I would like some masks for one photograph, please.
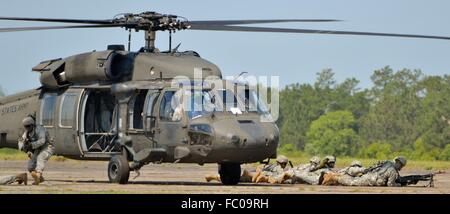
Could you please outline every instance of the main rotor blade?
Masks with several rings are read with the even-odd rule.
[[[253,24],[273,23],[292,22],[335,22],[340,21],[342,20],[330,19],[270,19],[268,20],[214,20],[194,21],[188,21],[189,24],[193,24],[198,25],[196,24],[203,25],[232,25]]]
[[[72,19],[63,19],[43,18],[34,18],[14,17],[0,17],[0,20],[4,20],[23,21],[27,21],[46,22],[52,22],[67,23],[71,23],[90,24],[110,24],[114,22],[111,20],[92,20]]]
[[[374,36],[393,37],[419,38],[432,39],[450,40],[450,37],[440,36],[423,35],[407,34],[380,33],[370,32],[341,31],[320,30],[306,29],[300,29],[278,28],[255,27],[235,26],[231,26],[209,25],[200,25],[192,24],[189,29],[194,30],[200,30],[223,31],[228,31],[251,32],[263,32],[286,33],[291,33],[314,34],[325,34],[348,35]]]
[[[55,26],[35,27],[28,27],[8,28],[0,28],[0,33],[12,32],[27,31],[47,30],[63,29],[67,29],[86,28],[100,28],[119,27],[124,27],[127,25],[121,24],[101,24],[97,25],[83,25],[63,26]]]

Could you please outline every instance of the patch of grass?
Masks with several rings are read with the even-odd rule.
[[[4,149],[0,149],[0,160],[27,160],[28,158],[26,154],[17,150],[8,148],[2,148]]]
[[[0,150],[0,160],[28,160],[28,156],[25,153],[15,149],[5,148],[1,149]],[[51,159],[52,161],[63,162],[67,160],[68,159],[62,156],[53,156]]]

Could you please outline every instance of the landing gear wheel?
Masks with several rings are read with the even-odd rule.
[[[130,170],[127,158],[125,155],[114,155],[110,160],[108,166],[108,176],[110,183],[115,183],[124,184],[128,183],[129,176],[130,172]]]
[[[240,179],[241,173],[241,168],[240,164],[236,163],[221,163],[223,164],[219,164],[219,169],[218,169],[220,177],[222,184],[227,185],[234,185],[238,184]]]

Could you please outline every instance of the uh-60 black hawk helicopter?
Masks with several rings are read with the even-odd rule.
[[[61,59],[55,59],[42,62],[36,66],[32,70],[40,73],[41,87],[0,99],[0,147],[17,148],[17,140],[23,131],[21,119],[30,114],[35,114],[37,122],[46,127],[52,139],[57,155],[83,160],[109,160],[108,175],[110,181],[123,184],[128,182],[130,170],[138,170],[143,166],[151,162],[210,163],[218,163],[222,184],[238,184],[241,172],[240,164],[257,162],[276,157],[279,135],[279,130],[274,122],[261,122],[261,115],[267,115],[267,109],[248,84],[224,80],[218,67],[193,51],[178,52],[176,48],[161,52],[155,48],[156,31],[168,31],[170,35],[178,30],[198,30],[264,32],[354,35],[402,37],[450,40],[450,37],[383,33],[254,27],[237,25],[285,22],[331,22],[340,20],[320,19],[250,20],[228,20],[190,21],[180,16],[159,14],[154,12],[146,12],[138,14],[123,14],[107,20],[94,20],[0,17],[1,20],[75,23],[79,25],[9,28],[0,28],[0,33],[9,32],[76,28],[103,28],[120,27],[125,29],[145,32],[145,46],[137,52],[130,52],[128,42],[128,51],[121,45],[108,45],[108,50],[84,53]],[[186,108],[174,119],[177,110],[172,104],[175,97],[196,104],[192,97],[200,97],[200,104],[210,103],[214,106],[212,111],[207,111],[203,108],[197,109]],[[190,79],[188,93],[176,93],[180,90],[171,83],[176,76],[184,76]],[[216,76],[222,85],[229,83],[234,87],[226,88],[205,84],[201,81],[209,76]],[[194,75],[196,69],[202,71],[200,78]],[[243,86],[240,95],[237,86]],[[259,107],[249,109],[250,104]],[[238,112],[232,112],[233,108],[239,108]]]

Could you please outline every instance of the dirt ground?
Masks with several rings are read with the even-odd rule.
[[[325,193],[402,193],[409,194],[422,193],[429,194],[450,193],[450,174],[447,170],[444,174],[440,174],[435,177],[435,188],[428,188],[422,187],[427,183],[419,182],[417,186],[389,188],[391,187],[352,187],[330,186],[315,186],[299,184],[292,185],[248,184],[241,184],[234,186],[224,186],[216,182],[207,183],[204,179],[205,175],[217,173],[217,165],[213,164],[209,164],[202,166],[191,164],[151,164],[142,168],[141,172],[141,176],[133,180],[134,172],[130,174],[130,184],[125,185],[113,184],[108,183],[106,168],[108,162],[77,161],[68,161],[60,162],[51,160],[44,175],[47,181],[39,186],[8,185],[4,186],[0,186],[0,193],[66,193],[70,194],[77,193],[148,193],[152,194],[167,193],[172,194],[183,193],[195,193],[199,194],[210,193],[217,193],[221,194],[230,193],[280,194]],[[26,161],[0,161],[0,176],[14,174],[22,172],[26,169]],[[419,173],[426,173],[427,171],[408,170],[406,167],[401,173],[403,175]]]

